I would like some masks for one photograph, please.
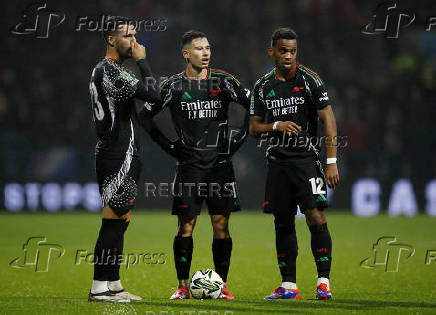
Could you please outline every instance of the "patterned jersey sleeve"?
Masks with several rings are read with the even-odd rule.
[[[170,78],[162,83],[160,87],[161,103],[160,108],[159,106],[159,111],[163,109],[168,106],[170,106],[174,99],[174,94],[175,92],[173,86],[174,81]]]
[[[135,77],[128,69],[110,59],[106,59],[107,61],[104,68],[103,87],[108,95],[117,101],[124,101],[133,97],[148,102],[152,104],[160,101],[160,95],[156,86],[155,85],[156,82],[152,76],[150,68],[145,60],[141,60],[137,62],[138,65],[144,80],[144,82],[142,82]]]
[[[104,77],[104,72],[102,68],[97,68],[97,67],[93,69],[91,77],[89,88],[93,113],[93,118],[97,125],[97,132],[99,124],[103,124],[108,121],[106,118],[110,115],[109,106],[107,97],[106,90],[103,85]]]
[[[326,86],[318,74],[307,68],[303,66],[299,68],[302,69],[304,73],[305,79],[306,89],[309,93],[312,99],[312,101],[316,110],[322,109],[330,104]]]
[[[261,80],[258,80],[254,85],[251,97],[250,110],[250,116],[256,116],[265,117],[265,112],[266,114],[264,99],[263,91],[262,87]]]
[[[114,61],[106,58],[107,62],[104,66],[103,73],[103,87],[106,94],[112,98],[117,101],[124,101],[132,97],[135,93],[139,80],[125,68],[119,65]]]
[[[224,84],[223,88],[225,91],[230,100],[238,103],[242,105],[247,111],[249,110],[250,102],[250,90],[246,88],[244,88],[241,84],[234,76],[230,75],[223,80]]]

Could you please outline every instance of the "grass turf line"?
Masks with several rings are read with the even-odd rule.
[[[125,254],[163,254],[157,258],[148,258],[130,266],[121,265],[121,278],[126,289],[143,297],[143,302],[126,305],[86,302],[92,278],[92,266],[85,262],[75,264],[77,250],[85,250],[92,253],[100,225],[100,215],[85,213],[57,214],[39,214],[29,213],[0,215],[0,235],[2,275],[2,283],[0,293],[0,312],[8,314],[103,314],[226,314],[283,314],[287,313],[332,314],[436,314],[436,261],[425,264],[427,250],[436,250],[436,219],[425,216],[389,218],[383,215],[367,218],[360,218],[344,213],[329,211],[327,215],[329,228],[333,239],[333,264],[331,279],[333,301],[315,301],[316,270],[310,248],[310,235],[303,218],[296,219],[299,245],[299,255],[297,263],[297,281],[301,296],[301,301],[268,301],[262,300],[281,282],[275,255],[273,217],[259,212],[243,212],[231,215],[230,226],[234,246],[228,282],[228,288],[237,299],[233,301],[199,300],[169,301],[169,297],[176,288],[177,284],[172,255],[172,244],[176,229],[176,218],[166,210],[154,211],[135,211],[125,238]],[[8,264],[15,258],[23,256],[22,245],[30,236],[45,236],[48,243],[63,245],[65,256],[50,261],[47,272],[35,272],[35,265],[24,268],[13,268]],[[395,236],[399,243],[412,245],[416,252],[408,260],[404,252],[400,258],[398,272],[387,272],[381,267],[370,269],[361,267],[359,262],[372,255],[372,246],[381,236]],[[191,272],[203,268],[213,268],[211,247],[212,233],[209,217],[204,213],[199,218],[194,235],[194,251]]]

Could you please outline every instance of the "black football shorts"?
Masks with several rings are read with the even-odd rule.
[[[270,157],[268,160],[268,168],[265,195],[265,199],[263,206],[265,213],[290,213],[297,214],[297,204],[303,213],[306,210],[316,208],[323,210],[328,207],[327,196],[327,191],[324,173],[321,163],[316,158],[307,158],[299,160],[285,161],[275,160]]]
[[[210,215],[228,215],[232,212],[240,210],[239,200],[237,190],[232,161],[224,161],[208,169],[203,169],[197,168],[191,165],[178,165],[176,171],[175,178],[172,185],[173,201],[173,205],[172,214],[193,217],[200,214],[203,201],[206,201]]]
[[[141,163],[137,155],[133,155],[129,158],[119,159],[111,159],[97,153],[96,158],[96,172],[98,185],[102,200],[102,207],[109,205],[114,211],[119,216],[124,214],[133,208],[138,191],[138,183],[141,167]]]

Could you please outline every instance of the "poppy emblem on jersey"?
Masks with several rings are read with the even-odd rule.
[[[298,92],[305,87],[295,87],[292,89],[292,93],[297,92]]]
[[[210,96],[216,96],[223,91],[219,89],[216,90],[211,90],[210,92]]]

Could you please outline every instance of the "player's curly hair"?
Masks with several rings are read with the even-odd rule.
[[[194,30],[189,30],[182,35],[181,40],[181,44],[183,48],[186,44],[187,44],[191,43],[194,39],[199,38],[205,38],[206,36],[206,34],[202,32]]]
[[[127,24],[132,24],[133,20],[130,18],[122,16],[111,16],[109,15],[105,17],[102,28],[102,34],[104,41],[108,44],[109,44],[108,40],[108,36],[112,36],[116,34],[119,30],[119,26]]]
[[[288,27],[282,27],[284,28],[279,28],[275,30],[272,34],[271,39],[271,47],[276,45],[277,41],[280,39],[286,39],[290,40],[297,39],[298,37],[297,33],[292,29]]]

